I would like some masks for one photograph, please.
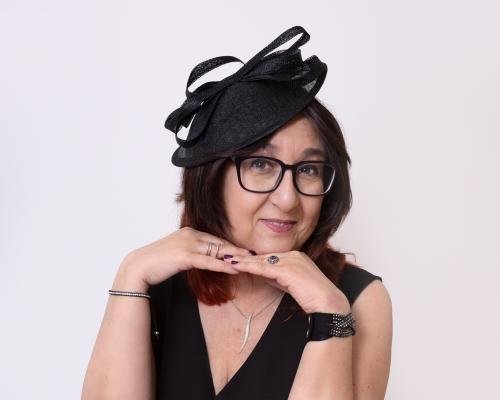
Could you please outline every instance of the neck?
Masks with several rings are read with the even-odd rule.
[[[257,305],[261,304],[262,302],[269,301],[284,292],[270,284],[268,279],[255,275],[247,273],[240,273],[237,275],[232,276],[232,281],[234,290],[235,300],[238,304]]]

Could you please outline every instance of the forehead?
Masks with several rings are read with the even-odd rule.
[[[306,118],[304,117],[294,119],[279,129],[273,134],[268,142],[261,147],[260,151],[276,155],[286,153],[299,154],[305,157],[316,156],[325,157],[326,155],[324,147],[317,133]]]

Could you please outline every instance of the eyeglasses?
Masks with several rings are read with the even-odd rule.
[[[251,192],[262,193],[266,193],[274,191],[279,185],[286,170],[291,168],[292,172],[294,185],[298,192],[304,195],[313,196],[319,196],[328,193],[332,187],[335,174],[335,169],[333,165],[327,162],[312,160],[306,160],[292,165],[286,164],[280,160],[272,157],[262,156],[231,156],[231,158],[236,165],[239,184],[244,189]]]

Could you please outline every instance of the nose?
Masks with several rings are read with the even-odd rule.
[[[274,191],[270,193],[270,198],[272,202],[281,208],[285,212],[292,209],[297,206],[300,200],[300,193],[296,189],[293,182],[293,175],[292,170],[288,169],[284,173],[281,181],[278,186]]]

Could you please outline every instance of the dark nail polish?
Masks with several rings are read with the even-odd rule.
[[[256,255],[257,253],[253,250],[249,250],[249,251],[252,255]]]
[[[232,259],[231,264],[236,264],[239,262],[234,260],[233,260]]]
[[[229,254],[224,254],[224,259],[232,258],[234,256]]]

